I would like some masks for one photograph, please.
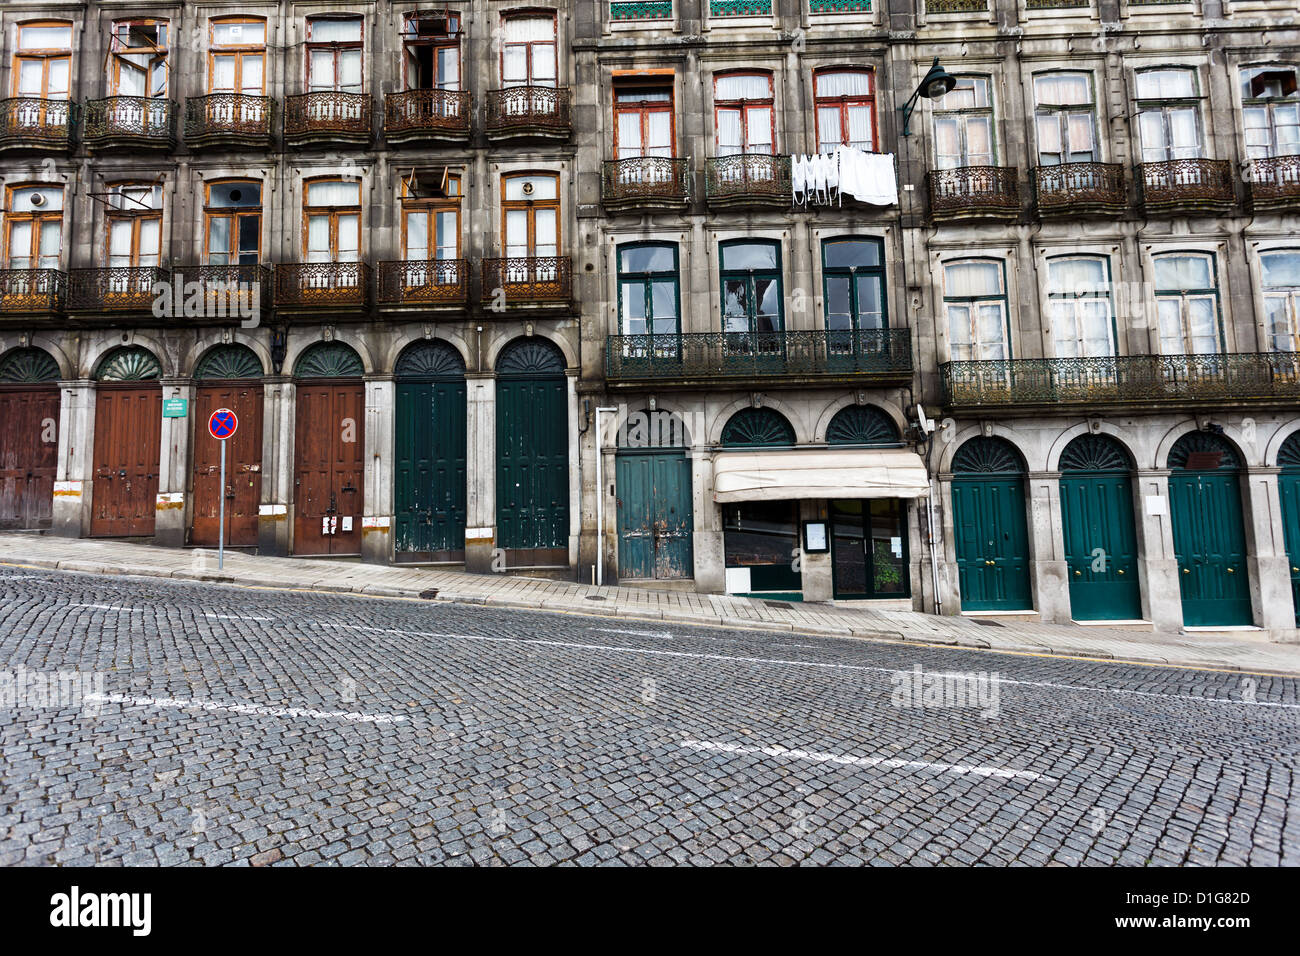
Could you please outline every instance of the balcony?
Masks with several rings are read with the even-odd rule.
[[[485,307],[503,294],[507,306],[514,307],[569,305],[571,297],[571,258],[564,257],[517,257],[484,259],[482,263],[482,296]]]
[[[705,162],[705,190],[709,208],[729,208],[751,206],[789,207],[793,200],[790,155],[744,153],[710,158]]]
[[[635,157],[603,162],[601,193],[602,203],[608,213],[631,211],[680,211],[688,205],[691,173],[686,160],[666,157]]]
[[[66,307],[68,312],[124,313],[131,312],[151,312],[158,295],[154,288],[171,282],[170,270],[157,267],[108,267],[72,269],[69,274]]]
[[[463,258],[462,259],[388,261],[379,263],[378,300],[382,307],[408,307],[414,309],[462,309],[467,305],[469,294],[469,262]]]
[[[1293,209],[1300,206],[1300,154],[1252,160],[1249,181],[1251,209],[1255,212]]]
[[[1116,215],[1124,212],[1127,202],[1122,166],[1114,164],[1084,162],[1038,167],[1033,171],[1039,216],[1046,217],[1094,215]]]
[[[176,272],[176,276],[183,279],[186,284],[197,282],[203,290],[207,317],[222,318],[250,317],[249,312],[254,309],[261,311],[269,310],[272,304],[273,273],[270,267],[260,264],[190,266]]]
[[[101,150],[122,148],[147,149],[171,149],[176,143],[176,104],[168,99],[125,96],[118,96],[88,102],[85,107],[82,137],[88,149]]]
[[[286,100],[284,131],[286,143],[293,146],[341,143],[365,146],[369,144],[371,135],[371,100],[369,95],[334,91],[325,91],[294,95]]]
[[[70,147],[74,104],[66,100],[53,100],[25,97],[0,100],[0,151],[12,152],[23,151],[67,151]]]
[[[68,275],[61,271],[50,269],[36,269],[18,270],[12,269],[0,271],[0,317],[23,316],[60,313],[63,309]]]
[[[227,93],[218,93],[188,99],[186,103],[185,142],[191,148],[223,148],[244,147],[262,149],[271,148],[274,101],[266,97]]]
[[[1224,213],[1232,211],[1236,201],[1231,162],[1224,160],[1196,159],[1180,159],[1141,164],[1143,203],[1146,213]]]
[[[612,0],[610,7],[610,19],[615,20],[641,20],[672,19],[672,0]]]
[[[315,313],[323,309],[363,309],[367,304],[370,270],[366,264],[358,262],[314,262],[310,263],[288,263],[276,265],[274,274],[275,286],[274,302],[279,309],[303,310]]]
[[[385,95],[384,135],[389,146],[421,142],[441,142],[458,143],[468,141],[470,134],[472,109],[470,92],[432,89],[421,89]]]
[[[1021,211],[1016,169],[1008,167],[974,166],[930,171],[928,177],[931,218],[936,221],[966,219],[1016,219]]]
[[[687,333],[675,335],[613,335],[606,338],[606,378],[610,387],[645,387],[711,388],[718,384],[807,385],[843,384],[910,385],[912,381],[911,331],[907,328],[857,331],[792,331],[749,333]]]
[[[1083,358],[956,361],[940,365],[945,405],[952,408],[998,410],[1004,414],[1041,414],[1044,409],[1073,405],[1092,410],[1119,407],[1179,407],[1210,403],[1218,406],[1282,402],[1292,405],[1300,396],[1300,352],[1189,355],[1147,355]]]
[[[520,139],[568,140],[571,131],[570,89],[565,88],[532,87],[523,86],[490,91],[487,96],[485,132],[489,141],[496,142]]]
[[[709,15],[714,18],[731,17],[754,17],[759,16],[770,17],[772,13],[772,0],[709,0]]]
[[[957,14],[981,12],[988,12],[988,0],[926,0],[925,8],[928,14]]]

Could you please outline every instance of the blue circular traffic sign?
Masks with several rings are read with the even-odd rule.
[[[208,428],[211,435],[217,439],[228,439],[237,431],[238,421],[236,414],[229,408],[219,408],[213,412],[208,421]]]

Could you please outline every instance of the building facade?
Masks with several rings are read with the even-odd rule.
[[[0,117],[5,259],[0,277],[0,401],[5,458],[0,523],[67,534],[140,536],[176,546],[215,542],[217,500],[227,497],[230,542],[269,553],[349,556],[808,600],[873,601],[935,612],[1192,629],[1260,628],[1274,639],[1294,639],[1300,592],[1300,31],[1285,0],[1141,3],[1130,0],[482,0],[431,7],[391,2],[13,2],[4,6]],[[240,413],[227,485],[220,489],[206,416],[221,405]],[[900,109],[937,61],[950,80]]]

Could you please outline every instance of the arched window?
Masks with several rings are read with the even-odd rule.
[[[1224,351],[1219,311],[1215,258],[1212,253],[1180,252],[1155,256],[1154,260],[1161,353],[1166,355],[1209,354]]]
[[[1011,357],[1007,325],[1007,301],[1003,260],[951,260],[944,264],[944,299],[950,335],[950,356],[953,361],[978,360],[1001,360]]]
[[[901,436],[895,423],[884,411],[872,406],[850,405],[837,412],[828,425],[826,435],[827,443],[833,445],[849,444],[858,445],[892,445],[901,442]]]
[[[868,152],[875,151],[876,108],[873,71],[867,69],[829,69],[813,72],[818,148],[820,153],[832,153],[837,145],[849,145]]]
[[[1266,327],[1270,348],[1281,352],[1300,352],[1300,250],[1274,250],[1261,253],[1262,279]]]
[[[795,445],[795,434],[793,428],[785,417],[775,410],[760,407],[743,409],[732,416],[723,428],[720,442],[725,446],[738,447]]]

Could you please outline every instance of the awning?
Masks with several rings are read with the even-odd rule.
[[[926,469],[920,456],[910,450],[899,449],[839,449],[756,452],[717,452],[714,457],[714,500],[718,503],[819,498],[913,498],[929,495]]]

